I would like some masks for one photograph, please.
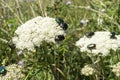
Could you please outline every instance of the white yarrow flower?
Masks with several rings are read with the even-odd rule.
[[[60,39],[61,38],[64,38],[65,34],[65,32],[63,28],[64,26],[61,27],[54,18],[47,17],[43,17],[39,16],[30,20],[18,27],[16,31],[15,30],[15,35],[12,39],[13,43],[15,44],[16,48],[23,50],[23,49],[32,50],[30,51],[34,50],[34,47],[37,46],[39,47],[42,43],[44,41],[48,43],[56,43],[55,39],[58,35]],[[65,30],[67,28],[66,26]],[[62,36],[64,37],[61,37]]]
[[[119,62],[111,67],[113,68],[112,71],[118,78],[120,75],[120,62]]]
[[[106,12],[106,10],[105,9],[101,9],[101,12]]]
[[[99,18],[97,19],[98,25],[101,25],[102,24],[104,20],[101,18]]]
[[[79,22],[85,26],[88,24],[89,20],[87,19],[83,19]]]
[[[93,75],[95,73],[95,69],[89,66],[90,65],[85,65],[81,70],[81,74],[82,74],[86,76]]]
[[[26,76],[21,72],[22,67],[17,65],[18,64],[11,64],[13,65],[9,65],[4,68],[7,70],[7,71],[5,75],[0,75],[0,80],[24,80],[22,79]]]
[[[103,55],[101,56],[105,56],[109,55],[111,49],[115,51],[120,47],[120,35],[116,35],[113,33],[103,31],[100,31],[96,32],[91,32],[87,34],[81,38],[76,42],[76,46],[79,47],[81,52],[84,52],[93,53],[93,55],[98,55],[100,53]]]

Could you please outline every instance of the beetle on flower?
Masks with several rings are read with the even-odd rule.
[[[34,49],[35,46],[39,47],[42,43],[44,41],[48,43],[54,43],[54,44],[58,42],[59,41],[60,41],[64,40],[65,34],[66,36],[65,31],[68,27],[68,26],[61,18],[57,18],[43,17],[39,16],[37,17],[32,19],[23,24],[24,25],[19,26],[15,32],[15,36],[12,39],[12,40],[16,47],[17,48],[21,50],[25,49],[33,51],[31,50],[35,50]]]
[[[115,51],[120,47],[120,35],[116,35],[115,32],[100,31],[96,31],[98,32],[91,32],[87,33],[84,37],[80,38],[76,43],[76,46],[79,47],[81,52],[84,52],[93,53],[93,55],[98,55],[100,52],[102,56],[106,56],[109,55],[111,49]]]

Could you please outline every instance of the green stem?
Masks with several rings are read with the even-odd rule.
[[[31,73],[31,71],[29,71],[29,72],[25,78],[24,80],[28,80],[27,79]]]
[[[8,42],[6,39],[0,38],[0,42],[1,41],[5,43],[9,43]]]
[[[53,69],[55,68],[51,65],[49,65],[52,72],[54,76],[55,80],[59,80],[58,77],[55,72],[57,71]]]
[[[105,13],[103,13],[91,8],[92,7],[87,6],[89,7],[83,6],[79,6],[71,5],[71,7],[76,8],[84,9],[89,10],[98,14],[100,14],[100,15],[105,17],[111,20],[111,22],[117,26],[118,26],[119,29],[120,27],[120,25],[116,22],[115,22],[114,18],[111,17]]]

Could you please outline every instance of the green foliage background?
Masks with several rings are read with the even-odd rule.
[[[0,64],[6,66],[10,64],[17,63],[19,61],[23,59],[25,60],[24,64],[25,64],[23,71],[26,76],[24,80],[119,80],[120,78],[116,77],[113,76],[115,76],[111,71],[111,67],[108,65],[112,65],[117,62],[120,61],[120,52],[119,50],[115,52],[111,50],[111,55],[107,57],[95,57],[94,56],[93,61],[99,58],[100,60],[101,61],[96,64],[93,63],[90,57],[86,56],[86,53],[81,53],[77,47],[75,46],[75,42],[87,32],[92,31],[107,31],[114,32],[119,35],[120,31],[120,0],[70,0],[71,4],[70,5],[66,5],[67,0],[22,0],[0,0]],[[14,32],[17,28],[19,26],[28,20],[37,16],[47,16],[57,18],[55,17],[60,17],[64,19],[69,25],[69,29],[67,30],[67,34],[65,40],[61,42],[60,42],[59,46],[50,46],[53,44],[49,44],[45,43],[40,48],[36,48],[35,52],[29,52],[29,53],[29,55],[22,55],[18,56],[17,54],[18,50],[8,44],[14,34]],[[87,77],[83,75],[81,75],[81,68],[86,64],[90,64],[94,66],[98,71],[98,76],[96,77],[95,75]],[[83,19],[86,19],[90,21],[87,25],[83,25],[79,22]],[[103,23],[99,25],[97,20],[99,19],[103,19]],[[105,9],[105,12],[101,12],[102,9]],[[28,53],[26,51],[22,54],[24,54]],[[90,6],[92,8],[87,8]],[[54,77],[55,79],[52,78]]]

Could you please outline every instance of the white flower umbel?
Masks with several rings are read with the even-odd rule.
[[[115,51],[120,47],[120,35],[115,35],[115,33],[114,32],[110,33],[112,32],[101,31],[97,31],[99,32],[90,32],[88,33],[77,41],[76,44],[77,47],[79,47],[81,52],[84,52],[93,53],[93,55],[98,55],[100,52],[102,56],[107,56],[110,52],[111,49]]]
[[[85,65],[81,70],[81,74],[87,76],[93,75],[95,73],[95,69],[89,66],[90,65]]]
[[[55,38],[57,37],[60,38],[64,38],[65,34],[65,32],[63,28],[62,26],[61,28],[61,25],[57,23],[58,22],[54,19],[56,18],[44,17],[38,16],[38,17],[32,19],[23,24],[24,25],[19,26],[15,32],[15,36],[12,39],[12,40],[16,47],[17,48],[22,50],[25,49],[32,50],[30,51],[34,50],[34,47],[37,46],[39,47],[42,43],[44,41],[48,43],[56,43],[56,40],[59,40]],[[64,23],[63,26],[66,25],[67,27],[67,24],[63,22],[61,23]]]
[[[87,19],[83,19],[79,22],[83,25],[86,26],[88,24],[89,20]]]
[[[113,68],[112,71],[118,78],[120,75],[120,62],[119,62],[111,67]]]
[[[22,67],[17,65],[18,64],[11,64],[13,65],[9,65],[5,67],[6,71],[6,74],[4,75],[0,75],[0,80],[23,80],[25,76],[21,71]]]
[[[98,18],[97,21],[98,25],[101,25],[102,24],[104,20],[102,18]]]

